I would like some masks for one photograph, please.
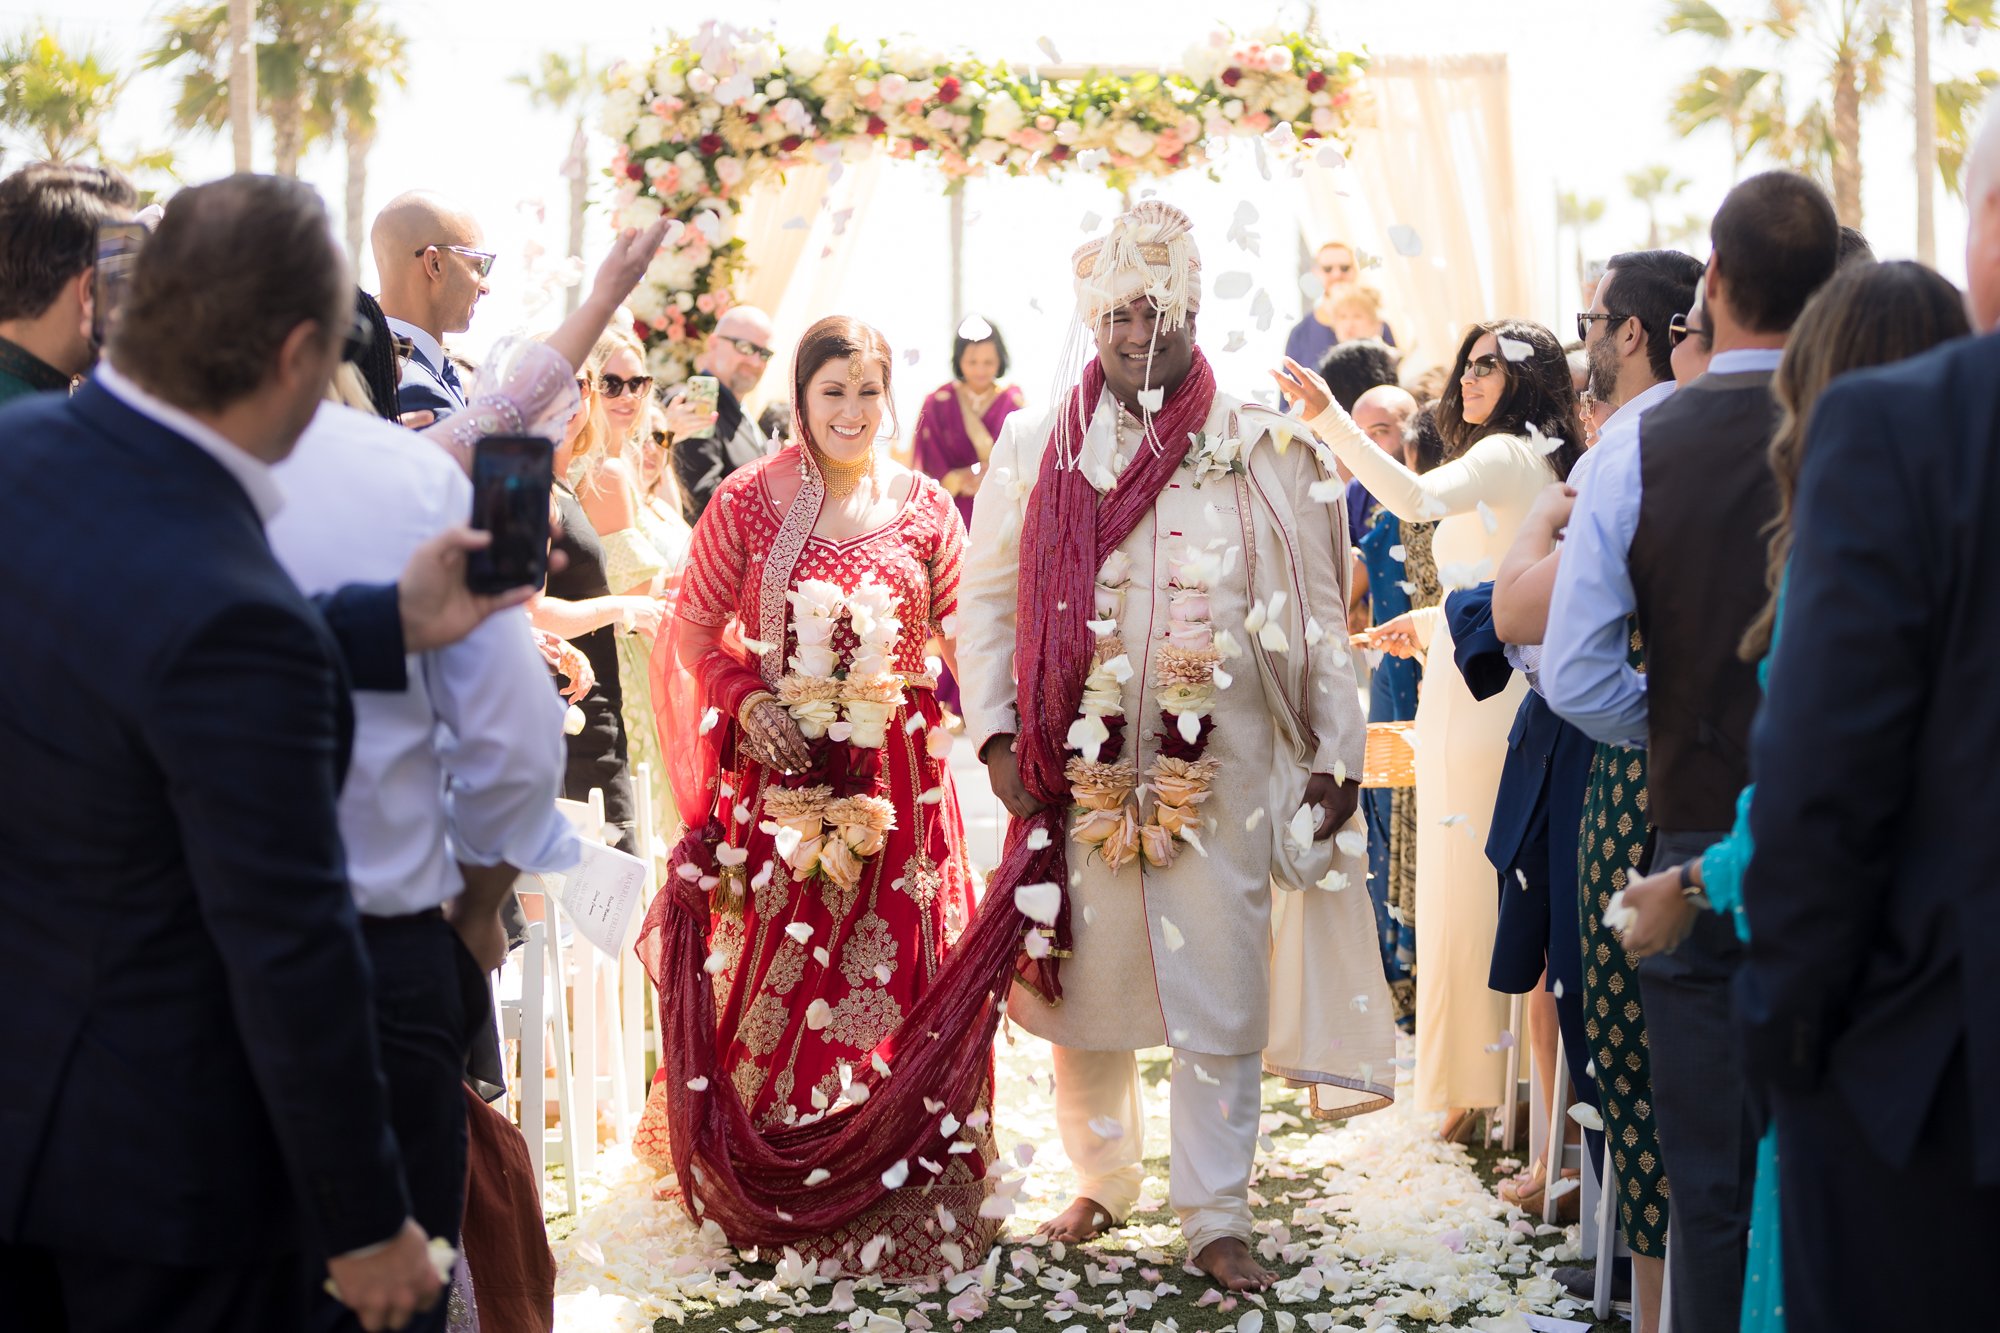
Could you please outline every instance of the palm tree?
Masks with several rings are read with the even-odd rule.
[[[345,22],[315,76],[315,89],[309,109],[308,140],[328,139],[338,130],[345,155],[345,239],[352,259],[358,266],[362,253],[369,157],[377,134],[377,104],[384,85],[405,86],[407,75],[407,37],[370,3]]]
[[[1702,36],[1721,49],[1743,41],[1765,43],[1774,59],[1782,51],[1808,48],[1822,64],[1825,76],[1810,81],[1830,94],[1793,106],[1781,77],[1767,68],[1706,66],[1676,92],[1671,108],[1675,127],[1685,134],[1712,124],[1726,127],[1739,169],[1750,150],[1761,146],[1781,164],[1806,172],[1829,185],[1840,221],[1858,227],[1862,222],[1860,141],[1862,113],[1890,90],[1890,72],[1901,57],[1899,7],[1893,0],[1763,0],[1753,11],[1734,17],[1709,0],[1673,0],[1664,26],[1668,33]],[[1942,21],[1948,27],[1973,31],[1994,21],[1995,0],[1943,0]],[[1982,99],[1986,80],[1983,73],[1952,91],[1961,108],[1956,150],[1963,154],[1963,109]],[[1910,6],[1916,21],[1926,23],[1921,2]],[[1932,100],[1941,110],[1946,93],[1940,84]],[[1940,137],[1940,157],[1954,147]],[[1927,68],[1916,79],[1920,88],[1927,81]]]
[[[1969,139],[1971,113],[1983,101],[1987,90],[2000,80],[1993,70],[1983,70],[1968,78],[1934,80],[1931,69],[1931,27],[1928,0],[1911,0],[1912,60],[1915,108],[1934,107],[1934,116],[1915,115],[1916,139],[1918,258],[1927,263],[1935,263],[1934,180],[1941,175],[1952,194],[1961,194],[1960,171]],[[1995,26],[1995,0],[1944,0],[1940,26],[1972,34]]]
[[[46,27],[26,31],[0,45],[0,123],[28,140],[40,157],[55,162],[70,161],[88,153],[100,155],[100,125],[123,87],[125,81],[105,66],[96,51],[88,47],[72,53]]]
[[[251,171],[254,165],[253,136],[257,97],[254,37],[256,0],[228,0],[228,39],[230,82],[228,117],[232,134],[234,168],[238,173]]]
[[[257,107],[272,125],[275,171],[296,177],[300,160],[327,117],[316,116],[315,97],[324,95],[340,68],[344,29],[357,18],[361,0],[257,0],[254,45]],[[219,133],[230,123],[231,85],[225,58],[230,37],[230,0],[189,5],[166,14],[159,42],[144,58],[146,68],[177,68],[181,82],[173,113],[179,128]]]
[[[588,144],[587,121],[589,106],[601,89],[601,73],[589,67],[587,51],[580,50],[574,63],[558,52],[544,52],[538,73],[514,75],[509,82],[526,90],[535,107],[574,114],[575,127],[570,152],[561,172],[568,179],[570,198],[568,250],[570,260],[580,262],[583,250],[585,216],[588,204]],[[573,313],[579,301],[579,285],[571,284],[565,291],[565,312]]]
[[[1557,230],[1568,229],[1572,233],[1574,248],[1574,262],[1579,289],[1585,285],[1585,260],[1584,233],[1590,227],[1601,221],[1606,207],[1604,199],[1584,199],[1572,191],[1562,191],[1557,198]]]
[[[1755,68],[1730,69],[1708,64],[1677,91],[1669,113],[1673,129],[1684,136],[1708,124],[1719,124],[1727,130],[1732,154],[1732,179],[1740,175],[1749,153],[1773,131],[1773,106],[1777,104],[1783,80],[1769,71]]]
[[[1686,178],[1676,177],[1668,166],[1652,165],[1626,175],[1626,183],[1634,199],[1645,208],[1648,220],[1647,248],[1656,249],[1662,245],[1662,233],[1658,213],[1660,203],[1676,196],[1686,189],[1690,183]]]

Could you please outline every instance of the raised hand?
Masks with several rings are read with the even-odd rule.
[[[619,233],[595,276],[591,294],[593,302],[608,308],[621,304],[636,286],[660,249],[671,220],[664,217],[645,229],[625,229]]]

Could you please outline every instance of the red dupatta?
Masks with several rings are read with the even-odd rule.
[[[636,949],[660,992],[660,1027],[672,1156],[690,1215],[715,1222],[735,1246],[777,1246],[818,1237],[857,1218],[894,1187],[884,1179],[922,1181],[925,1161],[946,1162],[952,1139],[942,1129],[971,1115],[989,1074],[991,1044],[1014,979],[1059,1000],[1059,956],[1069,949],[1066,735],[1082,697],[1093,649],[1093,585],[1103,561],[1149,512],[1209,416],[1215,392],[1213,372],[1198,349],[1191,370],[1153,419],[1154,448],[1143,449],[1103,497],[1051,439],[1023,522],[1018,610],[1017,673],[1022,727],[1016,746],[1023,782],[1045,808],[1010,825],[1003,854],[977,915],[895,1034],[882,1044],[891,1072],[859,1066],[846,1104],[797,1124],[760,1131],[718,1065],[714,991],[705,969],[716,848],[725,832],[714,812],[714,769],[706,782],[706,801],[681,807],[690,829],[672,853],[668,879],[650,907]],[[1031,958],[1022,947],[1030,923],[1013,902],[1016,888],[1045,882],[1061,891],[1052,950]],[[1065,407],[1069,421],[1086,421],[1104,392],[1104,373],[1093,359]],[[805,450],[806,485],[785,526],[806,510],[805,533],[816,523],[823,488]],[[773,551],[761,597],[767,607],[777,563],[787,584],[797,552]],[[725,688],[753,674],[741,658],[714,667],[715,683]],[[710,737],[733,725],[733,714],[719,718]],[[782,621],[765,642],[783,643]]]

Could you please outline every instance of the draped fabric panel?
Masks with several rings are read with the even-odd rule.
[[[1536,252],[1517,189],[1508,64],[1503,54],[1447,57],[1381,56],[1372,59],[1363,87],[1372,105],[1358,122],[1350,165],[1344,169],[1309,168],[1298,180],[1301,229],[1308,249],[1335,239],[1348,241],[1381,263],[1364,271],[1363,281],[1382,290],[1386,314],[1406,355],[1406,374],[1450,359],[1466,324],[1475,319],[1537,315]],[[1397,238],[1419,253],[1401,253]]]
[[[787,370],[798,339],[811,324],[837,309],[856,250],[855,237],[868,213],[887,158],[872,151],[844,164],[839,179],[833,180],[830,166],[813,164],[792,169],[781,184],[763,187],[747,200],[737,228],[745,243],[749,271],[733,286],[737,303],[758,306],[773,318],[775,359],[747,405],[754,414],[768,403],[790,398]],[[803,219],[807,226],[785,226],[796,219]]]

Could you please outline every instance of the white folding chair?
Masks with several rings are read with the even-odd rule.
[[[1518,1131],[1518,1106],[1521,1069],[1522,1033],[1524,1018],[1524,996],[1517,994],[1511,997],[1508,1033],[1514,1038],[1505,1056],[1504,1101],[1500,1109],[1503,1149],[1511,1153],[1515,1149]]]
[[[1603,1321],[1610,1317],[1612,1304],[1611,1286],[1614,1266],[1619,1245],[1616,1227],[1617,1187],[1613,1163],[1611,1135],[1607,1132],[1598,1176],[1596,1228],[1596,1262],[1592,1307],[1596,1320]]]
[[[553,1137],[564,1169],[568,1210],[578,1212],[578,1171],[573,1134],[574,1118],[570,1094],[566,1009],[562,987],[549,982],[561,976],[561,945],[548,919],[544,919],[526,923],[526,943],[510,967],[520,984],[519,997],[496,996],[503,1038],[516,1041],[520,1059],[518,1118],[527,1145],[538,1199],[543,1195],[547,1152],[551,1137],[546,1122],[548,1040],[553,1031],[559,1123]],[[542,896],[546,895],[524,890],[523,896]]]
[[[1565,1146],[1569,1129],[1568,1111],[1571,1099],[1564,1045],[1559,1033],[1553,1075],[1553,1097],[1545,1122],[1543,1170],[1544,1192],[1543,1221],[1551,1225],[1555,1224],[1558,1201],[1556,1188],[1562,1179],[1561,1172],[1566,1163],[1567,1150]],[[1584,1151],[1579,1145],[1578,1154],[1580,1159]]]

